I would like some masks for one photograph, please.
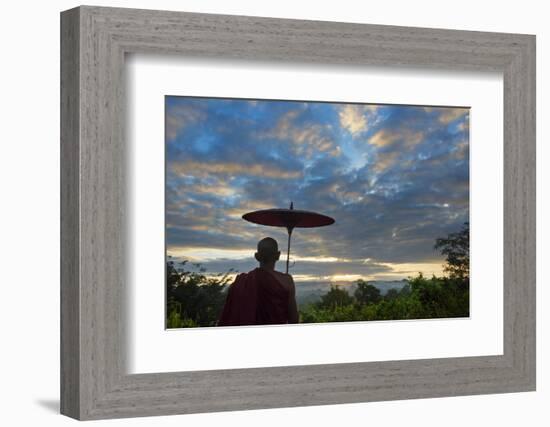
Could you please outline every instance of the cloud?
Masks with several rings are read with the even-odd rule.
[[[469,109],[465,108],[446,108],[441,110],[438,119],[440,123],[444,124],[448,124],[464,116],[469,113]]]
[[[302,110],[300,109],[294,109],[286,112],[280,117],[275,127],[271,129],[266,135],[280,139],[287,139],[292,132],[293,128],[293,121],[301,114]]]
[[[276,165],[262,164],[241,164],[233,162],[200,162],[190,161],[175,163],[170,165],[171,170],[178,175],[206,177],[213,174],[218,175],[244,175],[257,176],[280,179],[299,178],[302,172],[296,171],[290,171],[280,168]]]
[[[375,164],[373,167],[374,171],[378,172],[382,172],[390,168],[395,165],[397,161],[400,156],[400,151],[394,150],[395,151],[379,152],[377,155],[377,159]]]
[[[335,144],[333,127],[330,124],[314,122],[308,119],[307,109],[300,105],[300,109],[293,109],[283,114],[279,119],[274,127],[263,132],[258,135],[261,140],[274,139],[289,145],[292,152],[297,156],[305,156],[307,159],[320,152],[336,156],[340,155],[340,148]]]
[[[366,130],[367,128],[367,120],[364,114],[362,106],[348,104],[341,108],[339,114],[340,123],[341,127],[349,131],[354,136]]]
[[[206,114],[200,106],[192,105],[175,105],[173,106],[167,107],[166,114],[166,136],[167,140],[174,140],[178,135],[182,131],[188,126],[206,118]]]
[[[464,117],[469,114],[469,108],[465,107],[460,107],[456,108],[450,107],[424,107],[424,111],[436,114],[439,122],[444,125],[447,125],[456,120]]]
[[[420,131],[415,131],[408,129],[395,130],[391,129],[381,129],[368,139],[369,143],[377,147],[386,147],[394,144],[401,141],[405,147],[413,147],[421,142],[424,137],[424,133]]]
[[[372,260],[350,259],[336,260],[302,258],[291,255],[290,272],[298,286],[308,283],[321,283],[328,282],[337,283],[354,282],[360,279],[367,280],[393,280],[416,275],[421,272],[428,276],[432,274],[441,275],[443,271],[443,266],[439,261],[420,263],[383,263]],[[255,247],[248,250],[222,250],[215,248],[177,248],[169,252],[170,258],[177,265],[184,260],[198,264],[205,269],[208,275],[217,275],[226,273],[232,270],[236,272],[250,271],[258,265],[254,257]],[[286,263],[286,256],[281,256],[279,263],[281,267]],[[193,269],[189,264],[186,268]]]
[[[373,118],[379,107],[374,105],[360,104],[346,104],[339,107],[339,112],[338,114],[340,127],[348,131],[354,137],[366,131],[370,123],[370,118]]]
[[[254,258],[236,260],[224,254],[253,254],[257,241],[266,236],[275,237],[283,248],[287,239],[286,229],[251,224],[241,219],[243,214],[252,210],[287,206],[293,200],[295,208],[317,211],[336,218],[336,223],[328,227],[296,230],[293,236],[293,255],[297,261],[292,273],[303,277],[360,274],[386,278],[406,277],[407,266],[425,266],[441,264],[444,257],[432,248],[436,238],[458,230],[469,215],[469,166],[468,115],[464,114],[445,124],[440,117],[447,113],[438,107],[378,106],[350,105],[366,118],[366,127],[354,127],[356,134],[340,127],[346,107],[341,104],[276,101],[254,101],[179,98],[170,101],[176,106],[191,106],[205,115],[199,119],[188,122],[167,146],[166,233],[168,251],[194,251],[208,249],[218,258],[206,260],[213,271],[220,271],[232,264],[244,269],[256,266]],[[372,261],[367,266],[362,262],[368,258]]]
[[[463,140],[457,143],[452,151],[452,156],[457,160],[467,160],[469,153],[469,143],[467,140]]]

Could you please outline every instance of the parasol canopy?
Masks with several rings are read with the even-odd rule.
[[[335,220],[328,216],[311,211],[299,210],[294,210],[292,201],[289,209],[268,209],[255,211],[244,214],[242,218],[250,222],[262,225],[281,227],[286,227],[288,234],[288,242],[286,268],[288,274],[291,235],[294,228],[311,228],[325,226],[333,224]]]

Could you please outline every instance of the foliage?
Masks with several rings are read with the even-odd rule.
[[[357,287],[354,293],[354,297],[359,304],[373,304],[377,303],[382,299],[381,295],[380,290],[373,285],[368,283],[363,280],[356,281]]]
[[[398,289],[392,288],[391,290],[390,288],[384,296],[384,299],[387,300],[391,300],[396,298],[399,297],[400,293]]]
[[[445,238],[437,238],[433,249],[439,249],[446,258],[445,272],[447,272],[451,278],[464,280],[469,277],[469,222],[465,222],[462,228],[459,232],[450,234]]]
[[[371,300],[361,301],[357,299],[357,295],[364,295],[356,292],[347,304],[336,304],[329,307],[324,301],[324,296],[320,302],[307,304],[300,308],[300,322],[305,323],[315,323],[349,321],[392,320],[434,318],[463,317],[469,316],[469,293],[468,288],[463,286],[463,282],[457,279],[432,277],[428,280],[420,274],[413,278],[409,278],[408,283],[401,290],[391,289],[382,297],[375,302]]]
[[[198,272],[193,272],[185,269],[187,261],[180,262],[178,269],[173,261],[168,261],[167,266],[166,294],[167,298],[167,317],[166,322],[167,328],[176,328],[206,326],[215,326],[217,320],[225,301],[227,292],[226,287],[230,281],[230,275],[234,270],[212,277],[205,276],[206,270],[199,264],[194,264]]]
[[[340,307],[346,306],[352,303],[353,300],[346,290],[342,289],[338,286],[331,286],[330,290],[326,294],[321,297],[321,301],[319,303],[319,307],[334,310],[336,310]]]

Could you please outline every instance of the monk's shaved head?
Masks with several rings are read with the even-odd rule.
[[[270,237],[266,237],[258,242],[257,248],[256,259],[261,262],[270,262],[275,261],[279,259],[280,253],[278,249],[278,244],[276,240]]]
[[[276,240],[270,237],[266,237],[258,242],[257,248],[258,252],[269,252],[273,253],[274,252],[278,252],[278,244]]]

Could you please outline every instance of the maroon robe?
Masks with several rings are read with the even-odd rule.
[[[262,325],[267,324],[281,324],[288,323],[290,291],[270,272],[258,267],[250,272],[239,274],[229,288],[226,301],[218,322],[218,326]]]

